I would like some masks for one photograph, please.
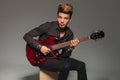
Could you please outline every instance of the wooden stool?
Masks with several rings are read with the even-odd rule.
[[[58,72],[53,72],[42,70],[40,70],[39,76],[39,80],[57,80],[58,74]]]

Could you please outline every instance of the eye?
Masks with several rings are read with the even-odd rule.
[[[64,19],[68,20],[70,18],[66,17]]]
[[[58,16],[58,18],[63,18],[60,16]]]

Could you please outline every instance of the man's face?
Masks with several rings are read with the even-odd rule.
[[[59,26],[59,27],[64,28],[65,28],[68,23],[69,23],[71,18],[69,14],[64,14],[66,13],[59,12],[57,15],[57,19]]]

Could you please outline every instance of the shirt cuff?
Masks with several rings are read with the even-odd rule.
[[[75,47],[70,47],[69,46],[68,51],[72,51],[74,48]]]

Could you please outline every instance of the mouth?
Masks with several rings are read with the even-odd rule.
[[[60,24],[60,27],[64,27],[66,25],[64,24]]]

